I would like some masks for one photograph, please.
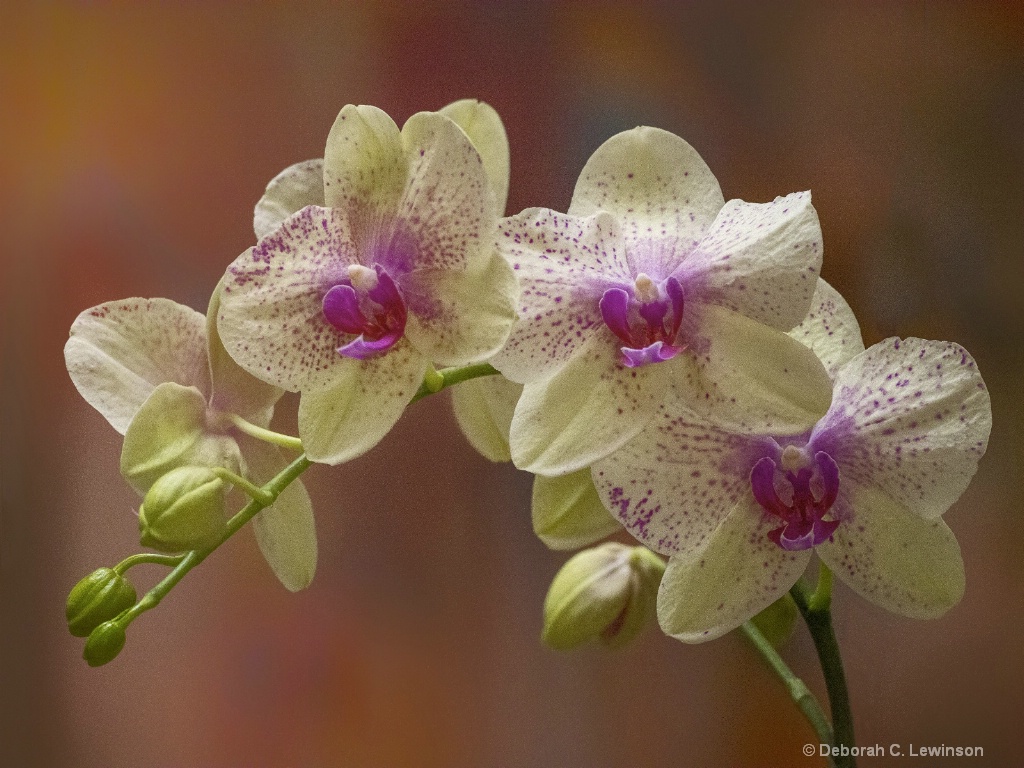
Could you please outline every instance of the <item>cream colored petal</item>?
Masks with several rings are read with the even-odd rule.
[[[284,490],[273,504],[256,515],[252,520],[253,530],[258,544],[268,564],[285,587],[294,592],[308,587],[314,576],[317,563],[317,541],[314,517],[310,498],[301,480],[295,480]],[[260,485],[266,484],[290,462],[277,447],[245,436],[239,438],[249,471],[249,479]]]
[[[210,390],[203,316],[190,308],[162,298],[152,299],[132,298],[99,305],[80,314],[71,327],[70,338],[65,346],[66,365],[73,382],[85,400],[102,414],[118,432],[124,434],[135,414],[159,384],[171,381],[187,386],[196,386],[205,397]]]
[[[604,328],[602,333],[595,336],[555,375],[526,385],[512,421],[510,440],[513,462],[520,468],[537,474],[562,475],[589,466],[617,449],[639,432],[654,415],[665,395],[672,373],[674,360],[635,368],[626,368],[620,364],[618,347],[610,341],[611,333]]]
[[[735,507],[699,549],[671,557],[661,583],[657,604],[659,621],[665,633],[685,642],[696,643],[714,639],[739,626],[784,595],[800,577],[810,560],[810,550],[790,553],[775,544],[766,536],[779,522],[764,513],[749,493]]]
[[[819,277],[808,314],[798,326],[789,331],[789,335],[811,349],[823,364],[830,377],[834,378],[839,369],[865,349],[858,322],[846,301],[836,290]]]
[[[264,238],[275,230],[290,216],[308,205],[325,206],[323,168],[325,162],[321,159],[313,159],[292,165],[285,169],[269,182],[263,195],[254,208],[254,229],[257,240]]]
[[[466,365],[489,358],[502,348],[516,318],[515,306],[518,295],[518,284],[511,267],[495,252],[485,270],[478,272],[462,272],[433,269],[416,271],[402,277],[399,282],[409,310],[405,333],[412,345],[435,364],[441,366]]]
[[[592,481],[590,470],[586,468],[560,477],[535,476],[534,480],[531,505],[533,529],[537,536],[550,548],[556,550],[574,550],[591,544],[621,530],[622,526],[602,504]]]
[[[676,381],[677,390],[686,394],[686,404],[707,419],[731,431],[781,436],[803,433],[812,427],[827,411],[831,400],[832,384],[822,364],[810,349],[787,335],[722,307],[701,307],[698,322],[703,339],[694,356],[699,374],[695,377],[688,372],[685,378]]]
[[[504,213],[508,193],[510,169],[510,158],[509,145],[505,129],[499,115],[490,105],[475,99],[462,99],[444,107],[439,112],[453,120],[467,135],[479,153],[483,161],[484,168],[494,193],[497,213],[500,217]]]
[[[429,362],[406,341],[402,340],[384,354],[364,360],[343,359],[331,386],[322,390],[302,392],[299,410],[299,434],[307,455],[311,460],[332,465],[344,462],[361,455],[376,445],[393,427],[418,389]]]
[[[211,408],[219,412],[234,413],[259,426],[268,427],[277,401],[283,395],[283,390],[266,383],[254,377],[242,368],[229,356],[220,339],[217,327],[217,320],[220,304],[220,294],[224,279],[223,277],[212,294],[207,314],[206,325],[210,374],[212,383]]]
[[[237,444],[231,436],[208,430],[206,423],[206,399],[196,387],[184,387],[171,381],[157,387],[136,414],[126,432],[121,454],[120,465],[122,475],[135,490],[143,495],[155,481],[171,470],[184,466],[220,466],[237,473],[243,470],[244,464]]]
[[[500,376],[489,376],[463,382],[451,389],[451,397],[456,420],[464,435],[473,447],[487,459],[494,462],[504,462],[512,460],[509,445],[509,432],[516,404],[524,388]]]
[[[965,590],[965,573],[959,546],[952,532],[942,520],[922,518],[875,489],[859,488],[849,497],[851,514],[837,528],[831,541],[818,546],[815,551],[837,576],[862,597],[892,612],[918,619],[938,618],[959,602]]]
[[[629,256],[632,275],[641,272],[663,279],[700,240],[722,206],[724,201],[718,182],[694,148],[677,136],[657,128],[639,127],[613,136],[598,148],[587,162],[576,184],[569,214],[582,217],[601,211],[611,212],[620,225],[623,237],[629,245]]]

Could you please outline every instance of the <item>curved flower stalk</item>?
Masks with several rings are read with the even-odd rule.
[[[807,568],[813,550],[852,590],[887,610],[917,618],[938,617],[959,601],[964,589],[963,565],[955,537],[940,517],[965,490],[985,450],[991,425],[990,398],[972,357],[956,343],[892,338],[862,351],[850,309],[822,282],[814,316],[793,333],[818,351],[833,376],[831,407],[813,424],[799,433],[731,432],[690,412],[681,396],[663,405],[656,420],[618,452],[593,467],[594,479],[603,500],[636,538],[671,558],[658,597],[659,620],[665,632],[690,643],[709,640],[737,627],[783,595]]]
[[[121,459],[122,474],[141,495],[163,474],[180,466],[219,466],[250,477],[262,485],[288,464],[278,447],[255,439],[233,428],[229,416],[233,414],[258,427],[267,428],[282,391],[251,377],[234,363],[221,345],[214,321],[219,303],[219,285],[211,300],[208,317],[167,299],[130,299],[105,303],[81,313],[74,323],[65,350],[66,366],[77,389],[125,438]],[[252,521],[261,552],[284,585],[293,592],[309,585],[315,572],[317,553],[315,528],[309,495],[297,480]]]
[[[526,385],[511,426],[511,450],[516,466],[541,474],[564,474],[589,465],[625,443],[647,424],[660,406],[671,381],[689,406],[733,427],[788,431],[828,405],[814,396],[825,377],[812,353],[783,333],[799,323],[808,310],[821,262],[821,233],[809,193],[796,193],[763,205],[724,200],[717,182],[697,152],[680,138],[659,129],[642,127],[613,136],[593,154],[580,176],[567,214],[532,208],[501,222],[499,242],[522,284],[519,318],[506,346],[491,362],[508,378]]]
[[[483,159],[464,130],[443,113],[418,113],[400,130],[386,114],[373,107],[347,105],[330,131],[323,163],[324,206],[309,205],[293,213],[228,268],[218,321],[219,331],[232,357],[251,374],[284,389],[301,392],[298,429],[309,458],[334,465],[365,453],[389,431],[417,390],[430,365],[459,366],[486,359],[502,346],[511,326],[518,289],[512,271],[492,246],[497,217],[496,187],[507,188],[507,167],[504,182],[487,177]],[[267,197],[278,199],[277,214],[285,211],[316,185],[295,181],[288,195],[280,191],[289,185],[271,183]],[[270,204],[262,200],[255,219],[258,232],[273,220]]]

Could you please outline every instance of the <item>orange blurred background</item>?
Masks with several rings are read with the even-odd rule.
[[[835,606],[860,743],[983,746],[986,757],[964,765],[1018,766],[1022,754],[1024,531],[1022,480],[1024,343],[1024,7],[1017,3],[641,3],[477,1],[373,3],[4,3],[0,10],[0,213],[3,320],[0,762],[12,766],[475,768],[821,765],[800,751],[814,737],[779,683],[738,636],[689,647],[651,631],[625,652],[556,654],[539,644],[543,594],[565,555],[548,552],[529,529],[529,477],[477,457],[454,428],[445,395],[417,404],[382,445],[352,464],[307,473],[320,528],[320,567],[312,588],[293,596],[276,584],[247,533],[223,548],[130,630],[127,648],[110,666],[89,670],[62,619],[64,595],[82,575],[139,549],[131,510],[138,500],[118,476],[119,436],[78,396],[63,367],[62,346],[75,315],[96,303],[131,296],[165,296],[201,310],[225,265],[252,243],[252,207],[269,178],[290,163],[319,156],[334,117],[346,102],[378,105],[398,120],[467,96],[485,99],[504,117],[513,151],[509,213],[537,204],[564,210],[586,157],[611,134],[645,123],[676,132],[695,146],[717,175],[726,197],[756,201],[811,188],[825,237],[824,277],[843,292],[859,316],[868,345],[892,334],[956,340],[972,351],[991,389],[995,422],[988,454],[968,492],[946,517],[961,542],[968,573],[967,596],[947,617],[927,624],[886,614],[839,587]],[[824,700],[823,687],[807,634],[800,626],[784,655]]]

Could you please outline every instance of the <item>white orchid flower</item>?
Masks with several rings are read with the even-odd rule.
[[[301,392],[298,429],[309,458],[334,465],[367,452],[390,430],[417,390],[429,365],[460,366],[486,359],[502,347],[513,321],[518,290],[514,275],[493,246],[500,190],[507,189],[507,160],[485,161],[465,130],[444,113],[420,113],[409,119],[401,131],[385,113],[373,107],[349,105],[342,110],[329,135],[322,168],[324,205],[307,205],[289,216],[228,268],[218,321],[220,333],[232,357],[250,373],[287,390]],[[257,233],[269,229],[277,217],[315,191],[316,161],[274,182],[256,212]],[[491,143],[488,157],[499,156],[505,132],[485,117],[494,110],[451,106],[481,120],[477,133]]]
[[[719,422],[741,427],[787,431],[828,404],[814,397],[826,377],[813,353],[785,334],[807,314],[821,262],[821,233],[809,193],[794,194],[763,205],[723,200],[719,185],[697,152],[680,138],[662,130],[642,127],[613,136],[593,154],[580,176],[567,214],[532,208],[501,222],[498,244],[518,275],[522,288],[518,320],[506,346],[491,362],[509,379],[526,385],[511,426],[511,453],[516,466],[539,474],[560,475],[588,466],[627,442],[653,418],[671,382],[691,406]]]

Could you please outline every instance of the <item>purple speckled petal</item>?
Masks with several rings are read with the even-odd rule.
[[[808,191],[781,197],[770,203],[757,204],[734,200],[726,203],[691,258],[674,273],[685,284],[692,299],[724,306],[774,328],[786,331],[800,323],[809,310],[822,262],[821,231]]]
[[[631,333],[628,322],[629,304],[630,300],[628,292],[621,288],[610,288],[605,291],[600,300],[599,305],[602,318],[607,326],[618,338],[627,343],[631,343]]]
[[[325,206],[324,196],[323,159],[314,159],[292,165],[285,169],[269,182],[263,195],[254,208],[254,230],[258,240],[272,233],[290,216],[308,205]]]
[[[511,427],[510,442],[513,460],[517,467],[539,474],[560,475],[588,466],[615,450],[638,432],[652,417],[662,401],[672,375],[672,362],[633,369],[620,366],[613,334],[602,325],[601,333],[590,338],[574,357],[554,376],[527,384],[517,406]]]
[[[878,491],[866,487],[849,498],[850,514],[835,531],[832,542],[824,542],[815,549],[819,556],[841,580],[864,598],[892,612],[915,618],[937,618],[961,600],[965,587],[964,566],[956,539],[943,521],[923,519]]]
[[[776,519],[764,514],[752,495],[746,494],[711,534],[706,536],[698,548],[670,558],[658,595],[658,617],[662,628],[666,633],[683,641],[694,643],[713,639],[737,627],[782,596],[799,579],[810,559],[810,551],[789,552],[769,540],[768,534]]]
[[[310,206],[293,215],[275,232],[236,259],[228,268],[222,292],[218,326],[223,344],[236,362],[256,377],[291,391],[328,386],[334,381],[334,368],[343,358],[337,354],[337,347],[350,339],[329,323],[323,312],[323,297],[331,288],[345,281],[348,265],[357,263],[356,250],[350,235],[347,216],[341,211]]]
[[[606,212],[582,219],[544,209],[530,209],[500,222],[497,246],[517,275],[521,288],[517,321],[505,346],[492,362],[508,379],[522,383],[549,376],[566,363],[584,342],[605,326],[598,303],[608,287],[633,285],[614,219]]]
[[[865,349],[858,323],[850,307],[840,294],[820,277],[817,283],[809,312],[797,327],[789,331],[789,335],[812,349],[824,366],[830,377],[834,378],[840,368]]]
[[[683,260],[701,238],[725,202],[718,183],[695,149],[678,136],[656,128],[641,127],[615,135],[599,147],[589,159],[577,181],[569,213],[576,216],[589,216],[599,211],[608,211],[618,220],[624,238],[628,244],[631,275],[643,272],[663,279]]]
[[[680,329],[683,318],[685,301],[684,296],[684,290],[676,277],[669,277],[665,282],[665,289],[670,301],[672,316],[671,325],[668,330],[671,338],[674,339]]]
[[[501,119],[497,113],[490,105],[475,99],[463,99],[450,104],[439,110],[440,114],[449,117],[465,132],[480,155],[495,197],[497,215],[503,215],[506,204],[509,184],[510,166],[510,155],[508,139]]]
[[[700,547],[740,499],[749,495],[749,469],[760,458],[779,448],[770,438],[725,432],[687,409],[674,391],[670,389],[656,415],[638,435],[608,457],[594,464],[592,470],[595,484],[604,503],[636,538],[654,550],[667,555],[692,551]],[[680,358],[662,366],[649,366],[652,369],[686,366],[687,358]]]
[[[823,451],[819,451],[815,453],[814,459],[820,471],[822,477],[823,493],[820,503],[821,508],[827,510],[834,506],[840,487],[840,471],[838,465],[831,456]]]
[[[349,285],[337,285],[330,289],[324,297],[323,302],[323,313],[329,323],[342,332],[353,334],[361,334],[367,321],[360,309],[358,296],[355,290]]]
[[[194,310],[166,299],[131,298],[102,304],[81,313],[73,323],[65,349],[65,360],[71,379],[84,399],[104,416],[119,433],[124,433],[134,416],[159,384],[171,381],[187,386],[195,386],[208,398],[211,388],[207,357],[204,316]]]
[[[334,354],[340,362],[336,367],[333,384],[329,388],[303,392],[299,408],[299,433],[307,455],[314,461],[330,464],[342,463],[361,455],[378,443],[397,421],[421,383],[428,361],[404,339],[400,339],[387,353],[359,361]]]
[[[939,517],[964,492],[986,448],[991,425],[990,397],[973,358],[958,344],[909,338],[905,340],[891,339],[876,344],[844,366],[836,376],[833,405],[810,439],[816,449],[828,451],[843,471],[843,484],[877,488],[899,504],[926,518]]]

